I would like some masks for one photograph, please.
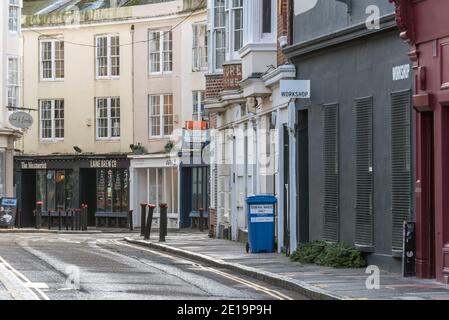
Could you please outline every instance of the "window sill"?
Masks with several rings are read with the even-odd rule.
[[[40,81],[41,82],[62,82],[66,79],[65,78],[61,78],[49,79],[45,79],[41,78]]]
[[[120,138],[96,138],[96,142],[120,142]]]
[[[64,142],[64,139],[43,139],[41,138],[39,142],[42,144],[51,144],[55,143]]]
[[[151,73],[148,74],[148,77],[160,77],[169,76],[173,74],[173,71],[167,71],[167,72]]]
[[[111,80],[120,80],[120,77],[112,76],[114,77],[97,77],[94,79],[98,81]]]
[[[170,140],[171,138],[171,136],[151,136],[147,139],[150,141],[155,140],[155,141],[166,140]]]

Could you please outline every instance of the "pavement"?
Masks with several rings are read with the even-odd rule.
[[[246,253],[245,244],[221,239],[212,239],[204,232],[169,232],[165,242],[159,243],[156,232],[151,236],[150,241],[144,241],[140,236],[132,235],[125,238],[126,242],[177,255],[192,260],[235,272],[280,287],[295,291],[308,298],[318,300],[346,300],[350,299],[365,300],[449,300],[449,286],[440,283],[433,280],[426,280],[414,278],[404,278],[399,274],[380,270],[380,284],[379,289],[367,289],[366,282],[370,274],[366,274],[366,269],[337,269],[308,264],[294,262],[284,255],[276,253],[250,254]]]
[[[0,300],[177,300],[302,300],[307,299],[298,293],[253,279],[243,275],[237,275],[225,269],[215,267],[167,253],[127,243],[122,239],[129,237],[138,236],[134,233],[113,233],[109,232],[93,233],[29,233],[0,233]]]

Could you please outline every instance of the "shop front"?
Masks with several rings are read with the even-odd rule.
[[[130,156],[130,200],[131,198],[130,208],[133,212],[133,220],[135,226],[140,226],[140,204],[156,204],[157,206],[154,212],[153,221],[153,227],[158,229],[159,223],[159,204],[164,203],[168,204],[168,228],[173,229],[179,228],[179,205],[180,201],[178,188],[180,175],[179,172],[179,160],[168,155],[164,154],[157,154],[153,155],[140,155]]]
[[[34,216],[33,212],[36,208],[36,202],[42,202],[42,211],[44,215],[54,212],[60,212],[64,215],[67,210],[80,208],[82,204],[88,205],[88,226],[94,226],[99,224],[117,227],[126,227],[126,219],[129,208],[129,160],[124,156],[108,156],[87,157],[75,156],[15,157],[15,179],[19,207],[18,226],[23,227],[34,227]],[[114,224],[109,224],[107,220],[111,216],[120,217],[124,219],[113,219]]]

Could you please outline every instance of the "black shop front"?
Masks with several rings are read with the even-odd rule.
[[[88,205],[88,226],[96,226],[96,216],[126,216],[129,209],[129,161],[126,155],[111,155],[97,156],[49,156],[37,157],[21,156],[15,157],[15,185],[18,202],[18,212],[17,227],[33,227],[35,223],[33,212],[36,208],[36,203],[40,201],[43,203],[42,208],[43,213],[62,211],[62,215],[68,210],[80,208],[83,203]],[[114,223],[107,226],[116,227],[122,227],[126,225],[126,221],[114,219]]]

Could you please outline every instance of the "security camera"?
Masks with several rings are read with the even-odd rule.
[[[279,44],[281,48],[285,48],[288,44],[288,40],[287,36],[280,36],[278,39]]]

